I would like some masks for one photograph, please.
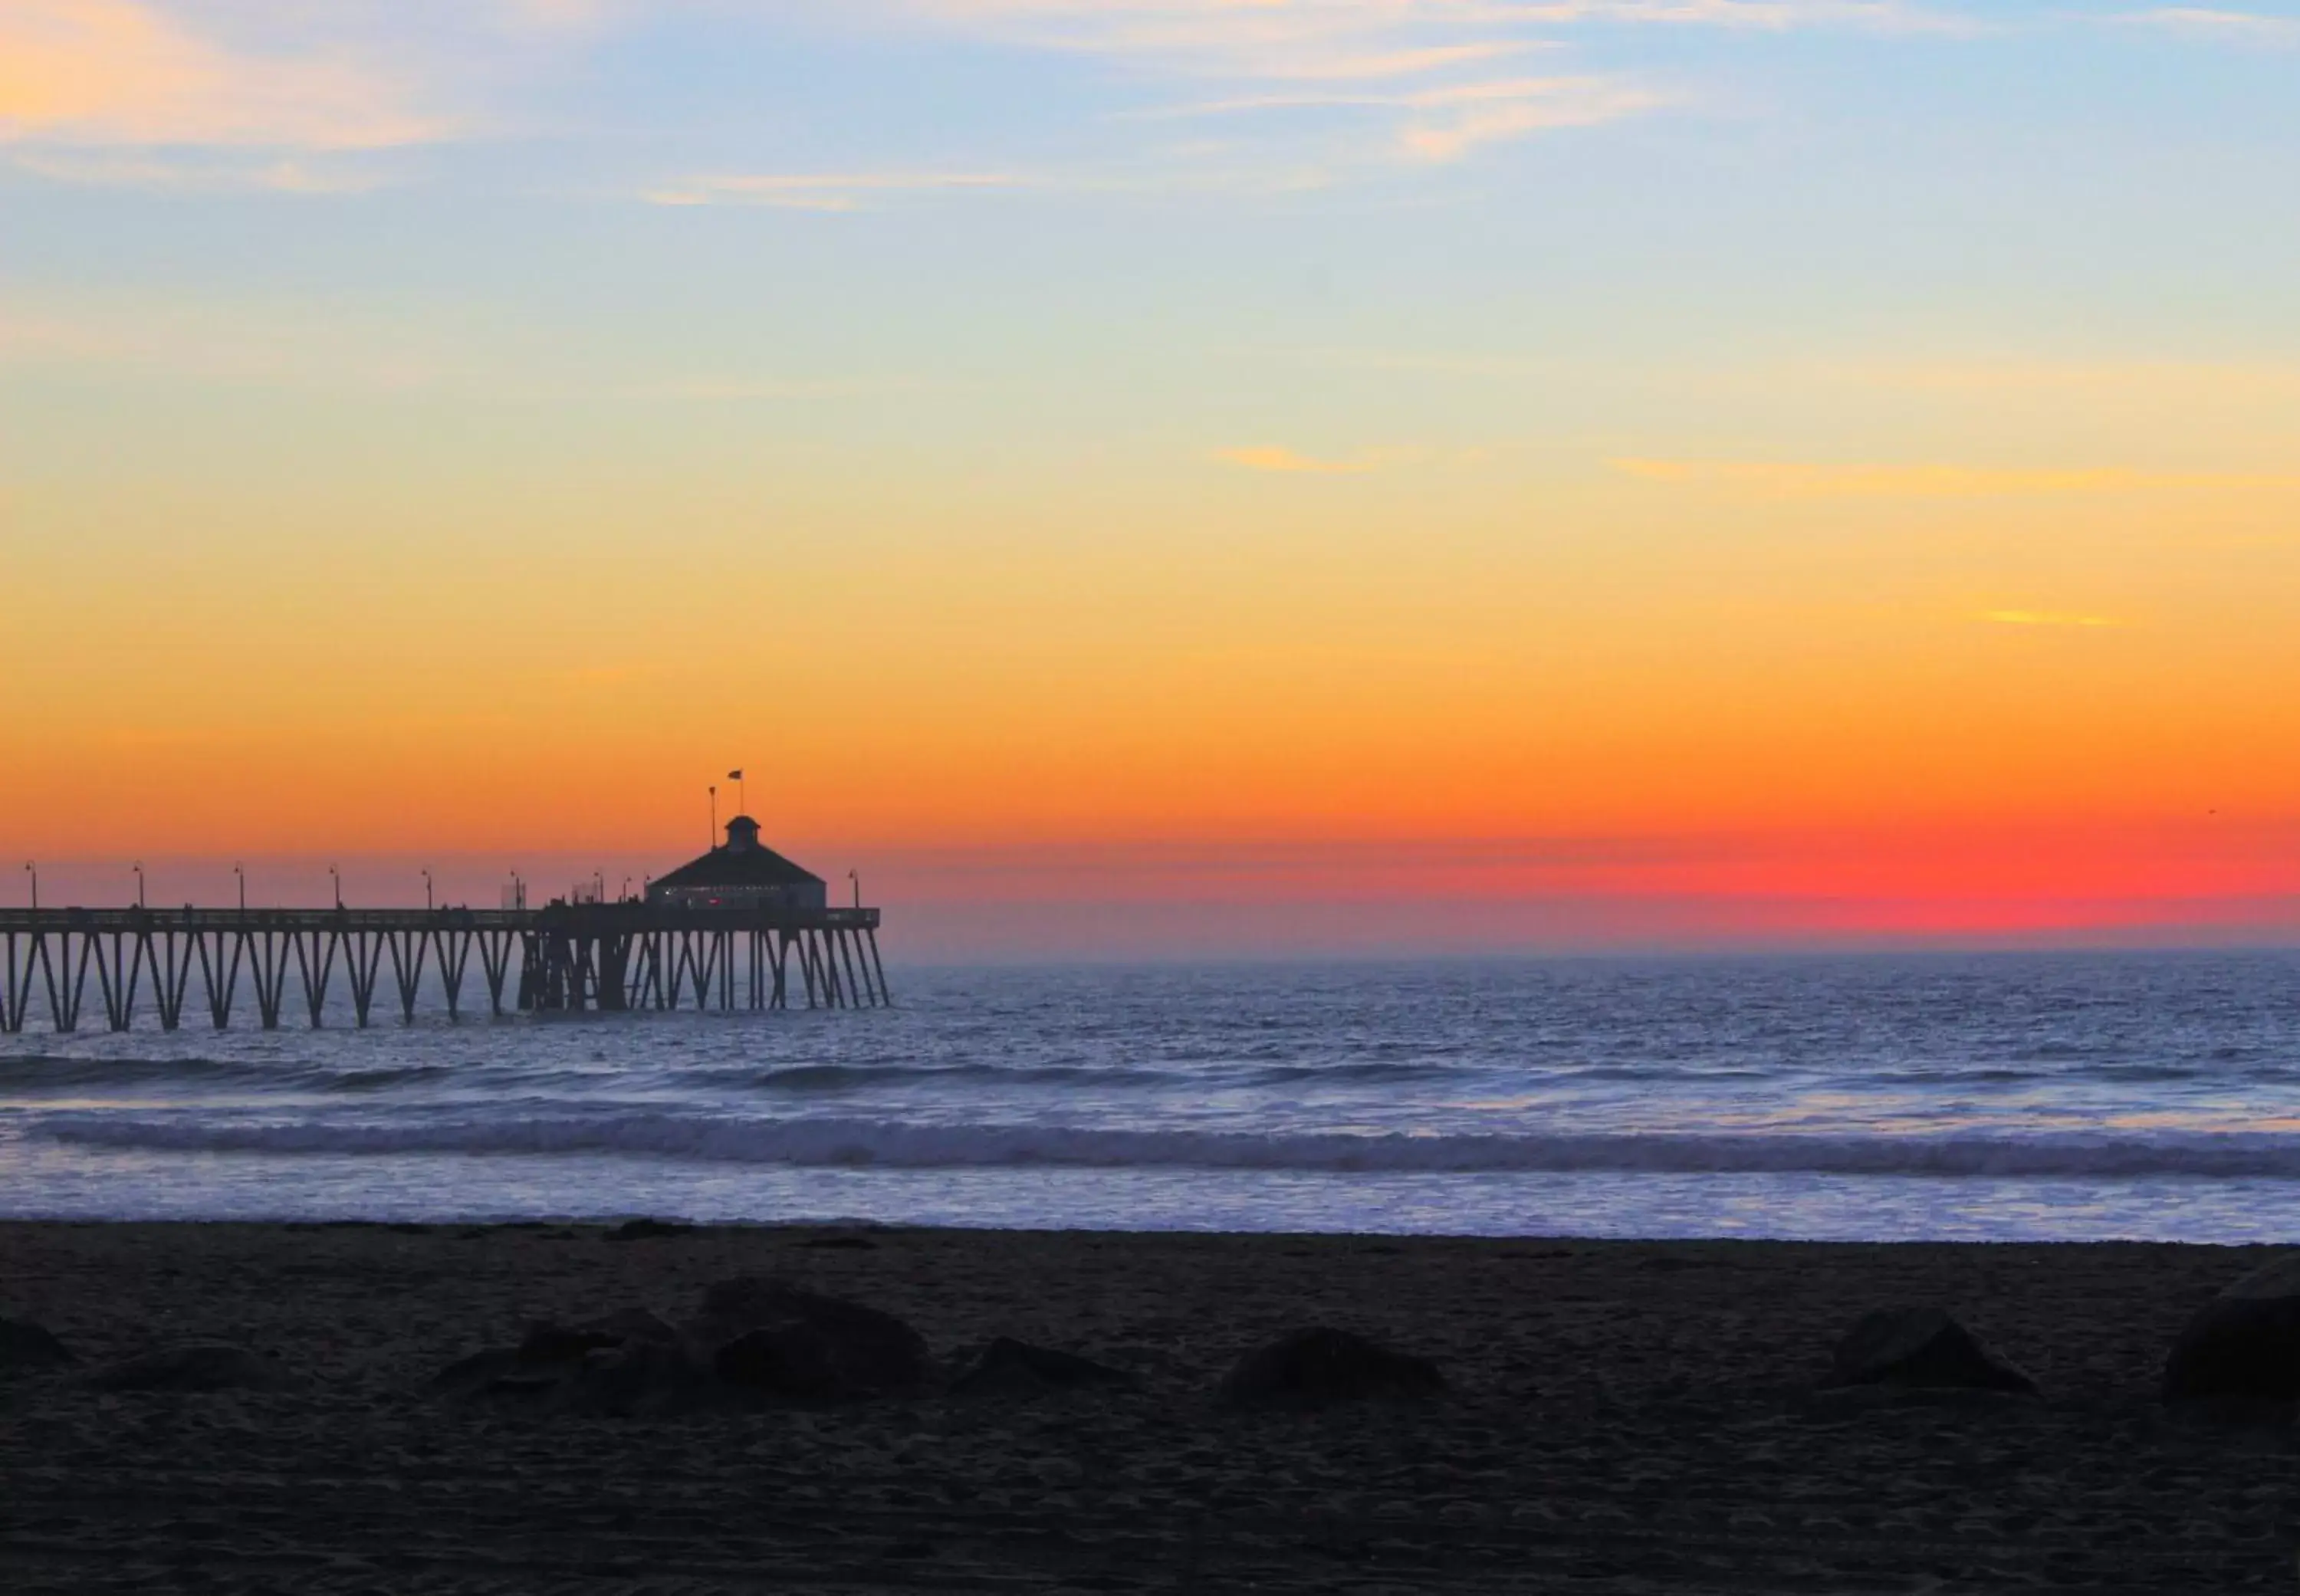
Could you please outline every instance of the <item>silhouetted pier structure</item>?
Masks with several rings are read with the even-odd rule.
[[[462,1018],[472,977],[483,985],[490,1013],[697,1009],[723,1010],[877,1007],[891,1002],[877,942],[879,910],[759,903],[730,905],[628,901],[500,910],[229,909],[0,910],[0,1029],[17,1034],[44,1013],[57,1032],[71,1033],[98,1016],[114,1032],[129,1029],[146,1002],[166,1031],[204,1019],[221,1031],[251,1002],[266,1030],[300,1015],[320,1027],[338,974],[347,988],[357,1026],[368,1027],[380,1000],[412,1024],[430,981],[452,1021]]]

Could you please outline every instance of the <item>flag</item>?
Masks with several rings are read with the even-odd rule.
[[[744,772],[738,769],[729,771],[728,779],[739,781],[744,779]]]

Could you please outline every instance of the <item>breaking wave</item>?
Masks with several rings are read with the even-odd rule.
[[[1236,1170],[1347,1174],[1596,1173],[1760,1174],[1971,1178],[2184,1177],[2300,1180],[2300,1135],[2188,1134],[2141,1139],[2068,1135],[2018,1137],[1633,1135],[1409,1135],[1270,1134],[884,1121],[855,1118],[738,1119],[664,1112],[368,1124],[313,1120],[253,1121],[197,1116],[46,1115],[25,1125],[31,1134],[59,1143],[101,1148],[285,1155],[623,1155],[710,1163],[933,1170],[1047,1168]]]
[[[279,1078],[280,1071],[260,1063],[200,1057],[88,1057],[30,1053],[0,1057],[0,1088],[54,1091],[90,1086],[262,1081]]]
[[[444,1065],[423,1064],[342,1069],[299,1060],[234,1060],[203,1057],[92,1056],[25,1054],[0,1058],[0,1091],[36,1095],[79,1093],[110,1087],[151,1087],[192,1091],[222,1085],[349,1092],[368,1092],[449,1078],[454,1071]]]
[[[915,1085],[937,1086],[969,1082],[995,1086],[1084,1083],[1101,1087],[1171,1084],[1188,1078],[1169,1071],[1084,1065],[1006,1067],[979,1063],[951,1065],[807,1065],[785,1067],[763,1071],[715,1069],[686,1072],[687,1076],[704,1084],[739,1085],[768,1092],[811,1093],[895,1088]]]

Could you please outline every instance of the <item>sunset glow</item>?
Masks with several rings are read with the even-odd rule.
[[[1464,6],[1435,0],[866,0],[834,7],[495,1],[451,9],[15,0],[0,25],[0,845],[109,902],[131,855],[166,871],[171,896],[221,901],[241,860],[279,900],[317,899],[337,859],[403,898],[424,862],[482,896],[505,871],[667,868],[703,840],[707,786],[738,764],[775,845],[921,914],[921,952],[955,954],[965,912],[998,952],[1159,952],[1162,906],[1217,904],[1245,950],[1604,948],[1886,941],[2291,940],[2300,919],[2300,34],[2283,11],[1904,3]]]

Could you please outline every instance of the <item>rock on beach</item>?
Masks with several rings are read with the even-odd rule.
[[[69,1365],[76,1361],[71,1352],[55,1335],[38,1324],[0,1317],[0,1373],[49,1368]]]
[[[2197,1311],[2179,1333],[2165,1361],[2162,1395],[2173,1402],[2223,1398],[2282,1401],[2300,1398],[2300,1251],[2284,1254],[2236,1281]]]
[[[2037,1393],[2037,1382],[2010,1359],[1979,1338],[1944,1309],[1935,1307],[1882,1309],[1865,1315],[1848,1330],[1834,1350],[1832,1376],[1836,1386],[1888,1386],[1911,1389],[1988,1391],[2022,1394]]]

